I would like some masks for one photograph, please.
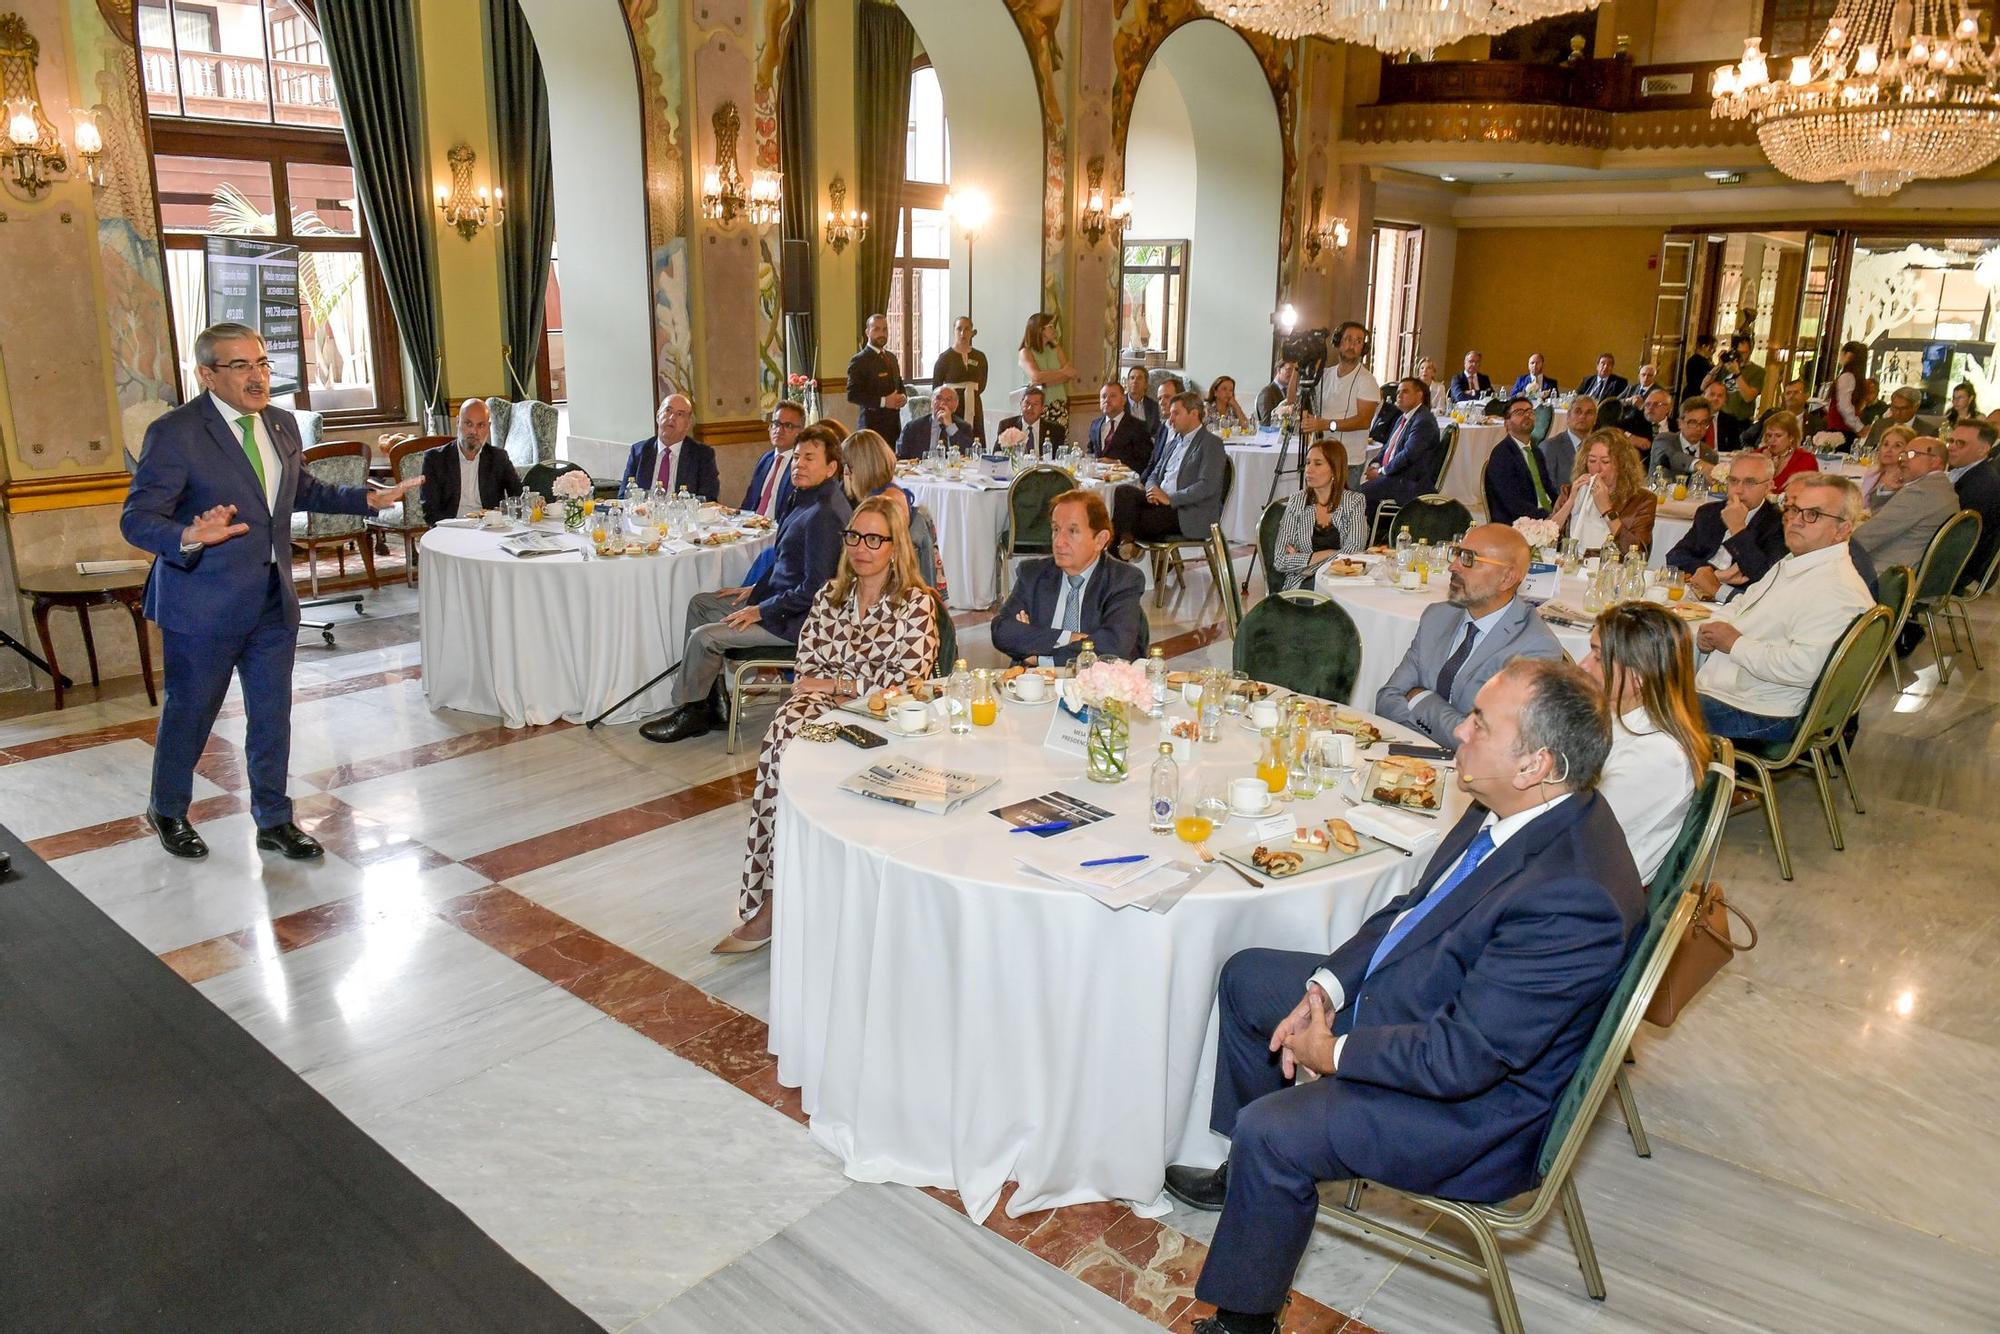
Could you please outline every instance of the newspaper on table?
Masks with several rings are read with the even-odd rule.
[[[558,555],[578,552],[580,548],[563,541],[555,535],[531,530],[501,542],[501,549],[508,554],[520,558],[529,558]]]
[[[1165,856],[1148,855],[1142,861],[1094,867],[1081,866],[1082,862],[1120,856],[1126,849],[1107,840],[1073,834],[1051,843],[1033,841],[1016,855],[1017,864],[1032,875],[1078,890],[1113,910],[1134,906],[1163,914],[1207,874],[1207,868]]]
[[[946,769],[899,756],[868,766],[840,784],[841,789],[871,799],[937,814],[946,814],[997,783],[999,777]]]

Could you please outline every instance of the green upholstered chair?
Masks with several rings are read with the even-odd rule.
[[[374,567],[373,536],[368,530],[366,516],[294,512],[291,525],[292,546],[303,550],[308,565],[310,597],[319,597],[318,553],[323,546],[335,549],[339,573],[344,576],[344,563],[347,545],[352,544],[358,549],[370,589],[380,588]],[[366,487],[369,467],[369,447],[358,441],[330,441],[306,447],[301,454],[302,467],[319,482],[339,486]]]
[[[1891,619],[1890,634],[1892,643],[1899,636],[1911,613],[1915,591],[1915,574],[1907,565],[1895,565],[1877,572],[1877,603],[1889,610]],[[1899,691],[1902,687],[1900,669],[1892,652],[1886,662]]]
[[[1954,656],[1947,656],[1938,634],[1936,615],[1945,609],[1965,578],[1965,566],[1978,542],[1981,526],[1980,516],[1972,510],[1961,510],[1944,524],[1933,537],[1917,570],[1911,616],[1922,618],[1939,670],[1939,684],[1948,683],[1953,667]]]
[[[1009,485],[1003,523],[997,542],[999,594],[1003,601],[1007,594],[1011,559],[1018,556],[1052,554],[1051,511],[1053,498],[1076,487],[1076,481],[1066,470],[1050,465],[1035,465],[1016,474]]]
[[[1541,1180],[1533,1192],[1502,1205],[1462,1202],[1405,1191],[1360,1179],[1350,1180],[1343,1203],[1321,1204],[1319,1217],[1413,1248],[1485,1281],[1494,1301],[1498,1323],[1504,1334],[1523,1334],[1523,1325],[1498,1235],[1502,1231],[1531,1231],[1559,1206],[1589,1295],[1602,1301],[1606,1291],[1572,1175],[1591,1126],[1621,1070],[1621,1062],[1670,958],[1694,914],[1698,896],[1688,891],[1669,894],[1649,912],[1641,941],[1619,978],[1591,1040],[1552,1117],[1539,1157]],[[1363,1190],[1371,1187],[1399,1200],[1456,1220],[1472,1232],[1472,1250],[1445,1245],[1429,1228],[1420,1233],[1372,1217],[1361,1210]]]
[[[1847,757],[1844,729],[1893,648],[1890,611],[1878,605],[1861,614],[1832,649],[1810,694],[1793,738],[1785,741],[1739,741],[1736,748],[1737,786],[1760,796],[1783,879],[1793,879],[1772,780],[1777,773],[1806,762],[1812,765],[1834,849],[1845,848],[1831,786],[1832,761],[1838,757],[1853,797],[1852,767]]]
[[[1295,692],[1341,703],[1349,703],[1362,658],[1359,633],[1347,612],[1338,604],[1315,593],[1301,597],[1290,595],[1268,597],[1248,609],[1236,629],[1232,649],[1233,669],[1246,672],[1252,679],[1278,685]]]
[[[1465,505],[1457,500],[1441,494],[1429,494],[1421,497],[1398,513],[1390,528],[1391,542],[1397,531],[1408,530],[1413,541],[1434,543],[1452,540],[1473,526],[1471,513]]]
[[[1535,407],[1531,439],[1534,443],[1539,444],[1550,434],[1553,426],[1553,405],[1545,402]]]
[[[1137,540],[1136,545],[1151,557],[1156,599],[1156,605],[1164,605],[1167,585],[1166,575],[1171,571],[1185,591],[1185,552],[1190,547],[1203,548],[1207,537],[1174,536],[1155,540]],[[1221,507],[1226,511],[1229,497],[1233,492],[1235,467],[1233,458],[1225,457],[1225,482]]]
[[[1227,632],[1233,637],[1236,633],[1244,614],[1241,588],[1235,578],[1229,544],[1218,523],[1212,524],[1204,548],[1212,578],[1220,600]]]
[[[1282,500],[1275,500],[1267,506],[1260,520],[1258,534],[1259,553],[1266,576],[1267,589],[1275,591],[1280,587],[1281,579],[1276,570],[1275,561],[1277,540],[1287,502]]]

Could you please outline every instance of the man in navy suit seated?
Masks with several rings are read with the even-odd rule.
[[[1152,433],[1145,420],[1131,405],[1122,386],[1115,381],[1108,381],[1099,389],[1100,415],[1093,420],[1089,428],[1088,451],[1093,457],[1105,458],[1123,463],[1135,473],[1143,474],[1149,465],[1153,452]]]
[[[1413,377],[1400,380],[1393,402],[1397,415],[1384,437],[1384,446],[1378,462],[1369,465],[1360,486],[1372,524],[1375,511],[1387,499],[1401,507],[1412,504],[1419,496],[1436,492],[1446,450],[1438,421],[1429,408],[1426,386]]]
[[[932,394],[930,416],[905,424],[895,451],[899,459],[923,459],[935,444],[942,443],[952,450],[970,450],[975,448],[973,433],[969,425],[956,417],[959,405],[957,390],[949,385],[937,386]]]
[[[293,414],[270,406],[272,367],[262,335],[244,324],[220,323],[198,333],[193,350],[204,393],[150,424],[122,511],[119,529],[127,542],[156,556],[144,591],[143,611],[161,630],[165,698],[157,730],[147,818],[168,853],[182,858],[205,858],[209,849],[187,818],[194,770],[234,674],[242,684],[251,808],[257,825],[256,846],[296,859],[319,858],[322,846],[296,826],[287,789],[292,671],[300,612],[292,580],[292,511],[360,515],[392,505],[421,483],[416,478],[378,490],[322,484],[302,467],[302,443]]]
[[[1505,426],[1508,436],[1495,445],[1488,459],[1482,483],[1489,517],[1495,524],[1510,525],[1521,517],[1546,518],[1552,508],[1554,488],[1546,458],[1532,438],[1536,412],[1531,400],[1517,395],[1506,404]]]
[[[694,411],[691,399],[675,392],[662,400],[656,414],[657,436],[632,445],[621,479],[621,490],[649,491],[657,482],[671,494],[683,488],[704,501],[719,500],[720,483],[714,448],[689,437]]]
[[[1523,658],[1490,679],[1459,729],[1458,784],[1476,800],[1433,853],[1415,888],[1385,905],[1330,954],[1263,949],[1239,951],[1224,967],[1219,984],[1220,1032],[1210,1128],[1231,1140],[1228,1160],[1214,1169],[1168,1167],[1167,1191],[1191,1207],[1223,1211],[1195,1295],[1218,1308],[1197,1330],[1252,1334],[1271,1331],[1312,1232],[1320,1182],[1365,1178],[1400,1189],[1471,1202],[1500,1202],[1534,1186],[1542,1140],[1645,923],[1645,892],[1612,809],[1593,791],[1611,742],[1609,713],[1593,683],[1578,667]],[[1294,1086],[1300,1067],[1322,1077]]]
[[[1761,579],[1787,553],[1781,505],[1769,503],[1773,484],[1773,461],[1760,451],[1746,450],[1733,457],[1727,485],[1727,501],[1712,501],[1699,507],[1688,530],[1665,557],[1664,564],[1687,574],[1694,589],[1703,597],[1714,600],[1725,585],[1739,591]]]
[[[1603,402],[1623,397],[1629,386],[1626,378],[1615,373],[1615,356],[1606,351],[1597,360],[1595,373],[1580,385],[1577,392],[1591,396],[1599,402]]]
[[[1476,399],[1483,401],[1492,395],[1492,380],[1480,370],[1484,356],[1478,350],[1465,353],[1462,371],[1453,377],[1449,386],[1449,397],[1453,403]]]
[[[995,437],[995,442],[1009,430],[1020,430],[1025,438],[1020,448],[1038,457],[1059,453],[1066,447],[1066,433],[1063,425],[1045,417],[1046,393],[1040,386],[1030,386],[1021,395],[1019,414],[1001,419]]]
[[[768,428],[772,446],[761,456],[754,468],[740,510],[757,513],[780,523],[789,511],[793,496],[790,474],[791,455],[805,420],[804,406],[788,400],[778,403],[769,415]]]
[[[441,520],[468,516],[471,511],[497,507],[504,497],[520,495],[525,488],[508,454],[490,447],[490,412],[483,398],[465,398],[458,411],[456,439],[426,451],[422,459],[420,500],[426,522],[434,525]]]
[[[1017,662],[1041,665],[1067,665],[1076,657],[1083,639],[1090,639],[1100,657],[1138,661],[1145,656],[1148,638],[1142,603],[1144,576],[1135,568],[1107,554],[1113,531],[1111,516],[1099,492],[1078,489],[1059,494],[1051,504],[1052,557],[1024,561],[1012,590],[991,625],[993,647]]]
[[[1539,397],[1555,394],[1558,387],[1554,379],[1544,374],[1544,362],[1541,353],[1535,352],[1528,357],[1527,371],[1514,382],[1510,393],[1515,396],[1527,394]]]

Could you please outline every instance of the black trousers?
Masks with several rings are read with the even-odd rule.
[[[1112,513],[1115,541],[1131,539],[1151,541],[1181,536],[1178,512],[1173,505],[1155,505],[1147,501],[1144,487],[1135,483],[1126,483],[1115,488],[1112,494]]]

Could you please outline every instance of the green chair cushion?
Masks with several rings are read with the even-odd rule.
[[[1278,499],[1267,506],[1259,523],[1258,544],[1267,586],[1274,589],[1280,585],[1281,579],[1276,570],[1275,560],[1277,539],[1287,502]]]
[[[1054,467],[1038,466],[1023,471],[1011,482],[1008,493],[1008,507],[1012,520],[1011,551],[1026,554],[1047,554],[1052,551],[1051,506],[1055,497],[1073,488],[1075,483],[1068,473]]]
[[[1348,613],[1335,601],[1305,605],[1270,596],[1249,609],[1239,625],[1233,646],[1233,667],[1261,680],[1304,694],[1343,703],[1349,702],[1361,663],[1360,636]]]
[[[1414,542],[1438,542],[1452,539],[1472,527],[1472,515],[1465,505],[1453,498],[1440,501],[1421,498],[1400,510],[1391,526],[1392,541],[1394,532],[1408,529]]]
[[[1917,577],[1917,604],[1926,607],[1951,593],[1963,577],[1966,564],[1978,542],[1981,522],[1977,512],[1962,510],[1939,529],[1926,552]]]

